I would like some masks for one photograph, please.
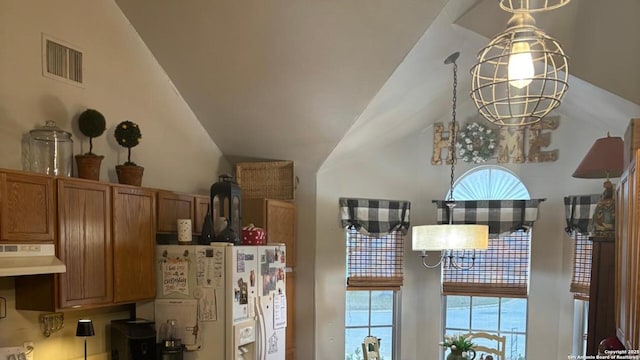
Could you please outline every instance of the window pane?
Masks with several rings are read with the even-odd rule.
[[[494,331],[498,331],[498,318],[499,298],[489,297],[473,297],[472,301],[473,305],[472,312],[472,324],[471,328],[475,330]]]
[[[347,328],[345,332],[345,360],[362,360],[362,343],[365,337],[368,336],[368,328],[357,328],[353,329]]]
[[[446,300],[446,328],[468,329],[470,327],[469,323],[470,315],[470,297],[466,296],[447,296],[445,302]]]
[[[371,325],[393,325],[393,291],[371,291]]]
[[[465,296],[455,296],[449,295],[444,298],[446,303],[445,334],[450,336],[477,331],[482,331],[506,337],[507,342],[505,350],[507,357],[503,360],[523,360],[526,347],[526,321],[527,299]],[[480,345],[485,343],[477,338],[474,342]],[[447,351],[442,359],[446,359]],[[483,354],[478,354],[478,359]],[[495,347],[495,344],[487,344]],[[467,306],[466,311],[463,306]],[[496,326],[500,322],[500,327]]]
[[[506,360],[520,360],[525,358],[526,340],[525,335],[506,334]]]
[[[383,327],[379,328],[371,328],[371,335],[380,338],[380,355],[383,360],[392,360],[393,347],[392,336],[392,331],[393,331],[391,327]]]
[[[482,338],[476,338],[472,339],[473,343],[479,346],[484,346],[490,348],[496,348],[498,342],[494,340]],[[499,335],[498,333],[494,332],[487,332],[490,334],[495,335]],[[483,354],[478,354],[479,357]]]
[[[391,360],[394,353],[394,336],[398,336],[394,333],[394,311],[398,293],[392,290],[377,291],[362,290],[358,291],[347,291],[346,296],[345,355],[346,360],[363,360],[362,347],[362,342],[366,336],[374,336],[380,339],[381,345],[381,360]]]
[[[502,298],[500,331],[506,332],[504,331],[512,332],[526,332],[526,299],[508,298]]]
[[[346,294],[345,320],[346,326],[369,326],[369,291],[347,291]]]

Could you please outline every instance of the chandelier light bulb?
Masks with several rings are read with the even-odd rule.
[[[505,30],[491,39],[490,43],[479,51],[476,64],[471,67],[472,82],[471,87],[471,96],[480,114],[490,122],[499,126],[527,126],[539,121],[560,105],[562,99],[568,88],[568,60],[558,41],[552,38],[535,26],[535,20],[529,13],[514,13],[509,21]]]
[[[508,71],[509,84],[517,88],[521,89],[527,86],[531,83],[535,73],[532,55],[530,51],[530,47],[527,41],[522,41],[520,42],[514,42],[512,45],[511,54],[509,58]]]

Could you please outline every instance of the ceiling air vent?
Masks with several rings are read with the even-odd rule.
[[[75,48],[66,43],[43,34],[43,74],[44,76],[76,85],[81,86],[83,82],[83,54],[76,46]]]

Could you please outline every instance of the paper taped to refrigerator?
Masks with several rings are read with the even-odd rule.
[[[189,262],[187,258],[169,256],[162,261],[162,295],[167,296],[176,293],[178,294],[189,295],[189,284],[188,280],[189,266]]]
[[[287,309],[286,296],[283,294],[275,294],[273,297],[273,303],[274,325],[274,329],[279,329],[287,327]]]

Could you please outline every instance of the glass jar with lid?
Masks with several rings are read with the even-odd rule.
[[[29,170],[35,172],[58,176],[72,176],[73,146],[73,142],[71,138],[71,133],[57,127],[55,121],[47,120],[45,125],[29,131],[29,145],[28,156]]]

